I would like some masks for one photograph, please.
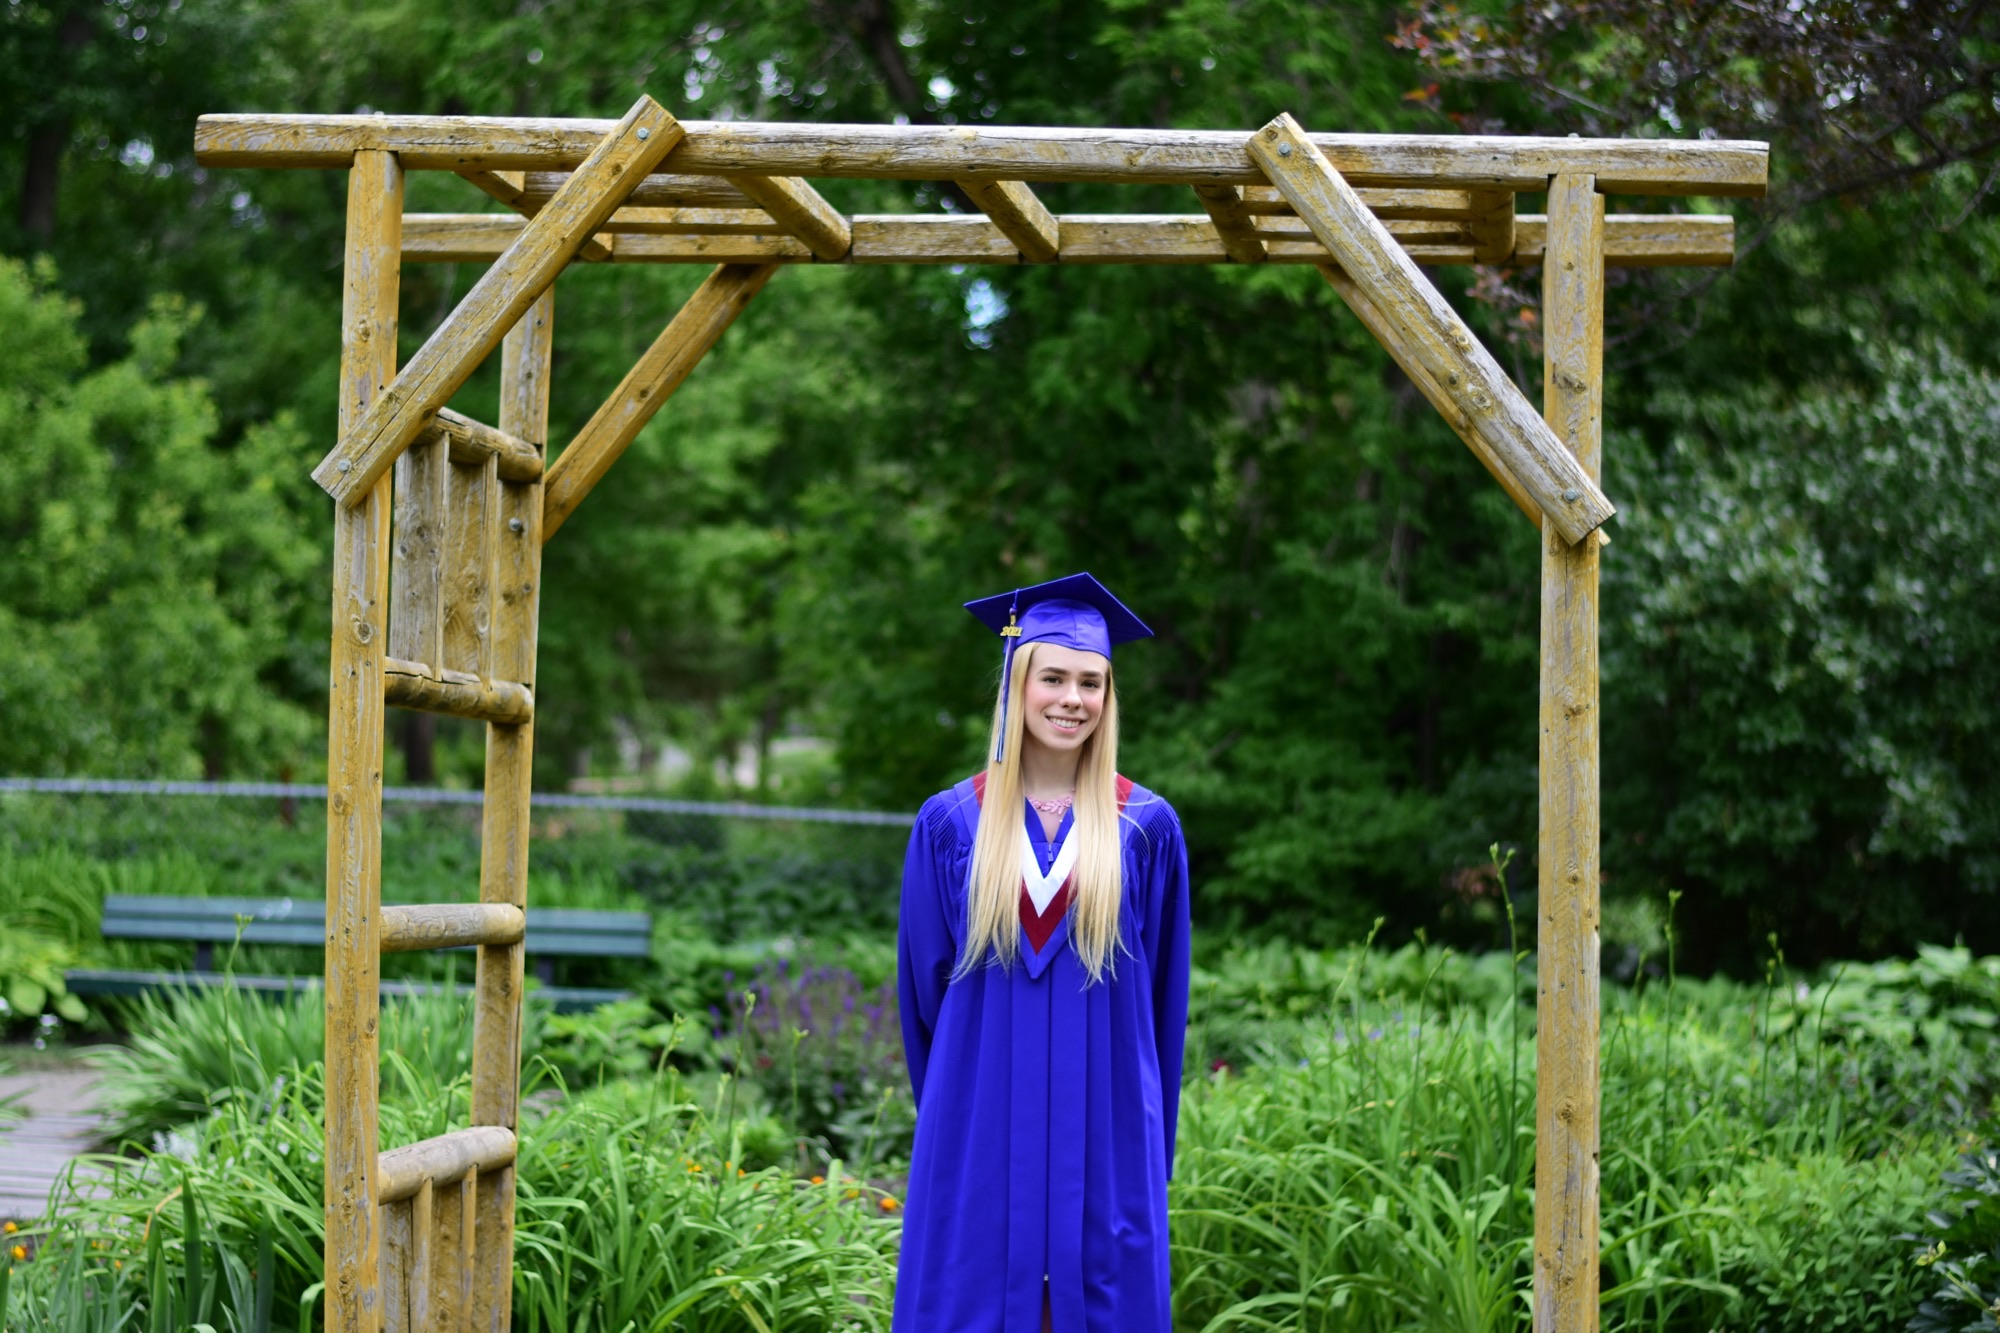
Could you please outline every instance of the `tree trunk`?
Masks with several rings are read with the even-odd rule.
[[[72,120],[65,107],[54,107],[47,119],[28,126],[19,218],[22,229],[33,245],[48,248],[54,240],[61,166],[72,132]],[[93,31],[89,11],[74,3],[67,5],[57,28],[58,66],[66,73],[75,63],[75,55],[89,42]]]

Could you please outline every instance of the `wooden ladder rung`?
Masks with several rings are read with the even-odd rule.
[[[385,701],[394,706],[501,724],[525,724],[533,720],[534,704],[532,690],[525,684],[501,680],[482,681],[471,673],[449,670],[434,673],[424,664],[384,658]]]
[[[516,1153],[516,1134],[500,1126],[474,1126],[380,1153],[378,1161],[378,1204],[390,1204],[414,1197],[428,1179],[434,1186],[455,1183],[475,1168],[481,1175],[513,1164]]]
[[[415,951],[484,945],[513,945],[524,940],[525,913],[511,904],[481,903],[473,904],[437,904],[383,907],[380,916],[380,946],[383,953]]]
[[[446,408],[440,410],[418,441],[445,441],[452,462],[470,465],[481,465],[490,457],[497,457],[498,476],[504,481],[535,482],[542,478],[544,467],[540,452],[532,445],[512,435]]]

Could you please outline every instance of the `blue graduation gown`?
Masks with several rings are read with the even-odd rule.
[[[1178,818],[1164,799],[1134,785],[1123,813],[1122,942],[1114,978],[1092,986],[1068,944],[1067,912],[1037,953],[1023,929],[1020,958],[1007,970],[991,965],[950,983],[966,915],[967,875],[980,809],[970,778],[924,803],[906,858],[899,924],[898,996],[907,1062],[918,1112],[893,1319],[894,1333],[1039,1333],[1045,1274],[1056,1333],[1171,1333],[1167,1206],[1185,1041],[1190,937],[1187,857]],[[1021,815],[1045,875],[1072,823],[1066,814],[1053,847],[1025,801]]]

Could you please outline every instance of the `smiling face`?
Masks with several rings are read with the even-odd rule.
[[[1045,642],[1034,645],[1034,657],[1024,685],[1022,705],[1025,736],[1029,745],[1039,745],[1058,754],[1075,755],[1098,726],[1108,691],[1109,662],[1103,655]]]

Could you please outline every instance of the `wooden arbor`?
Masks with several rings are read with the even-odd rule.
[[[1768,157],[1763,143],[1307,134],[1287,115],[1253,133],[681,122],[645,96],[620,121],[226,115],[201,118],[196,153],[204,166],[349,169],[339,440],[313,474],[336,501],[328,819],[326,1207],[326,1327],[338,1333],[508,1326],[524,920],[540,549],[781,264],[1286,263],[1315,265],[1542,533],[1539,997],[1534,1325],[1539,1330],[1594,1330],[1598,1296],[1598,568],[1610,503],[1600,489],[1604,267],[1728,264],[1734,236],[1727,216],[1605,215],[1604,195],[1761,195]],[[480,904],[401,908],[380,905],[380,807],[385,703],[488,722]],[[382,1150],[377,1140],[379,954],[452,945],[479,946],[471,1125],[425,1142]],[[575,261],[718,265],[554,464],[545,465],[554,279]],[[1538,413],[1423,276],[1419,264],[1541,265],[1546,336],[1544,406]],[[399,273],[403,260],[491,263],[464,301],[405,366],[396,366]],[[842,216],[803,177],[954,180],[984,214]],[[1031,185],[1074,181],[1189,186],[1202,211],[1170,215],[1051,215]],[[405,216],[406,171],[453,171],[512,212]],[[454,414],[447,402],[497,345],[504,361],[497,427]],[[1516,214],[1521,192],[1546,193],[1546,216]]]

